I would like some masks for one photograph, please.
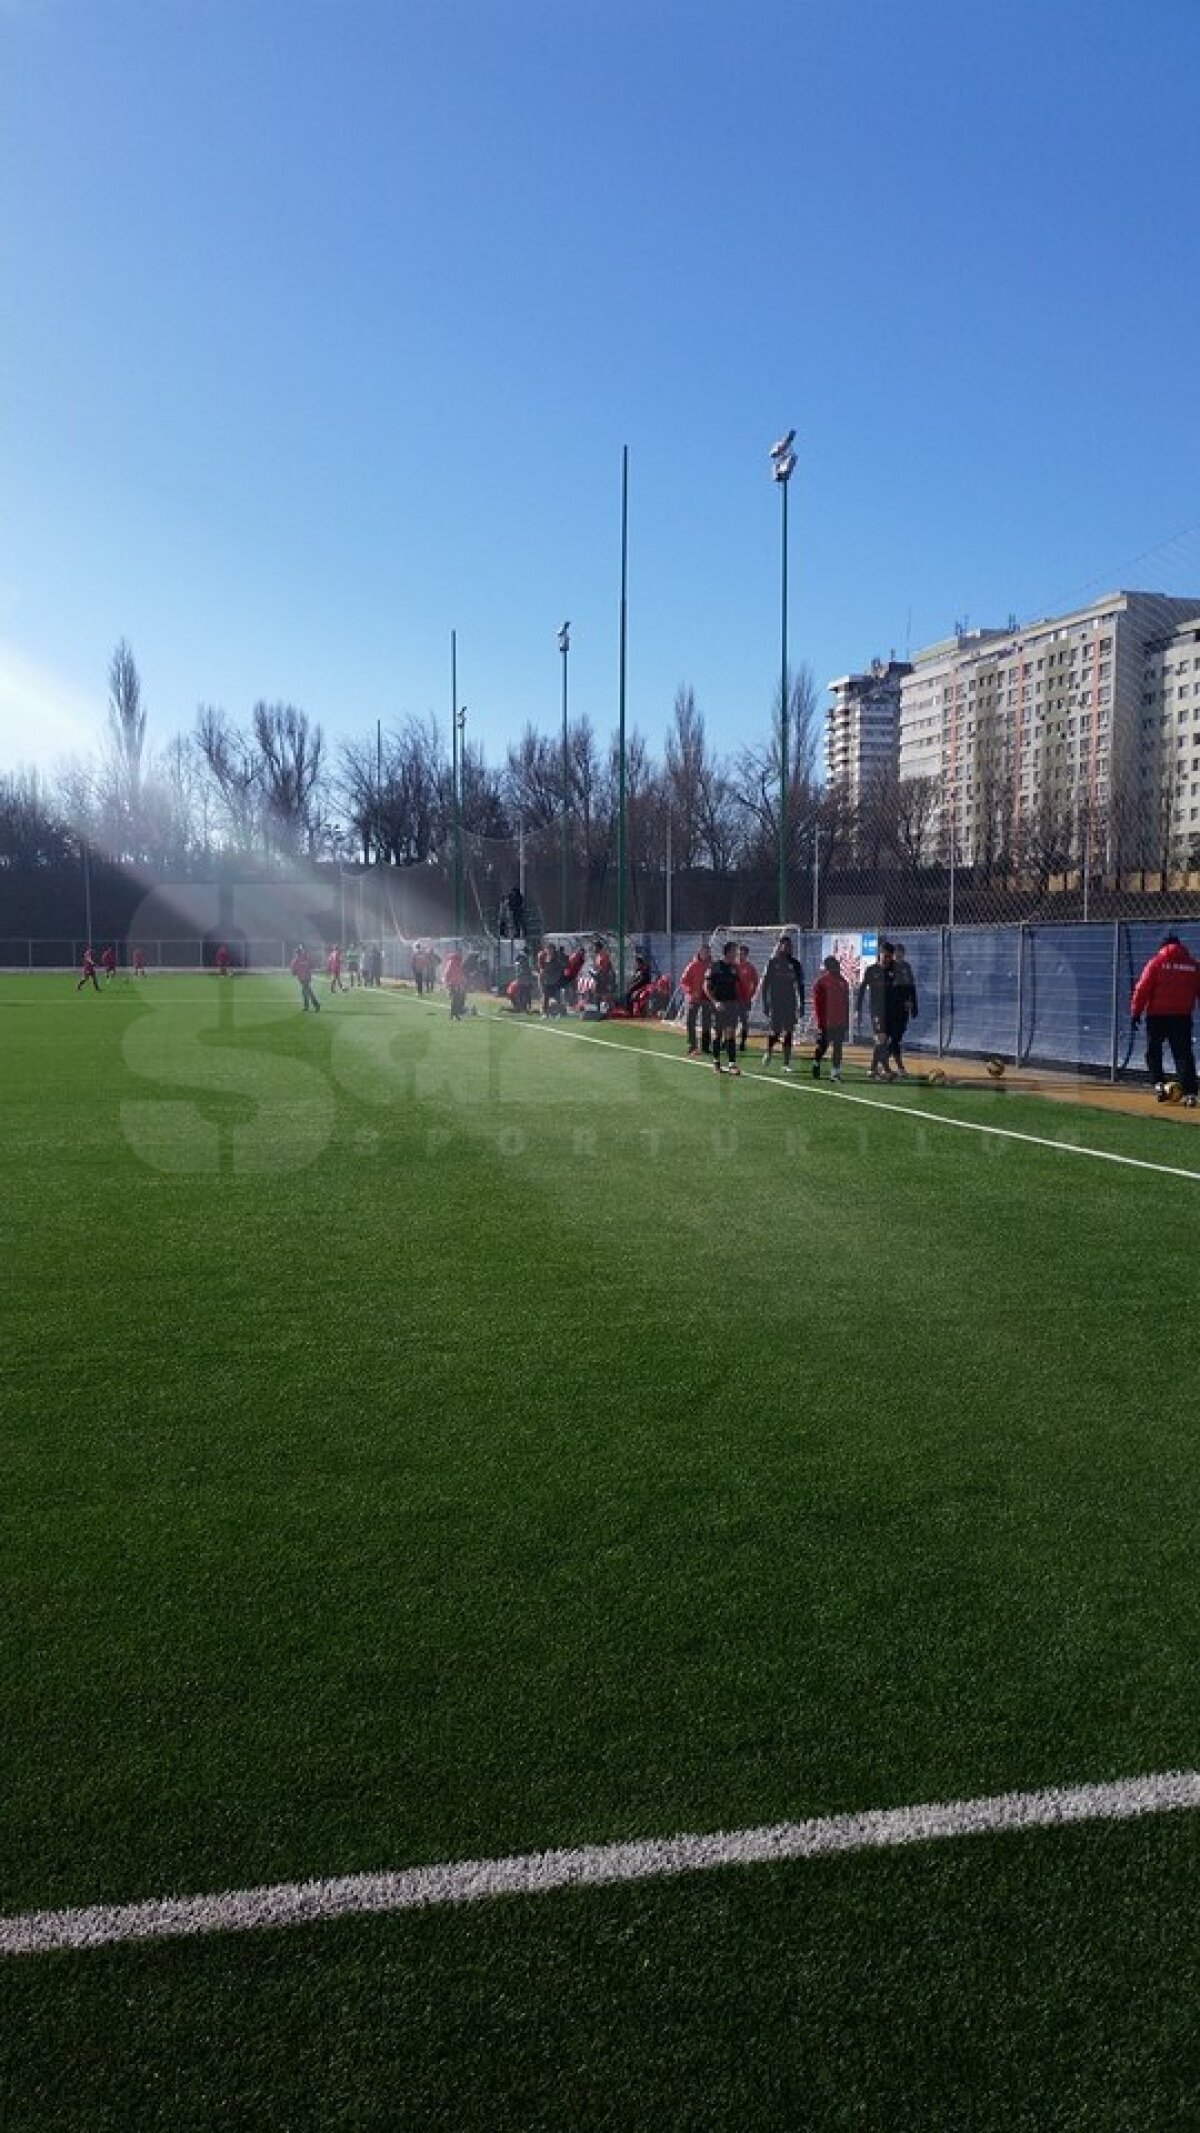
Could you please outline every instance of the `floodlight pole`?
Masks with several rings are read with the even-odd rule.
[[[565,932],[568,927],[568,909],[570,802],[569,761],[568,692],[569,622],[564,622],[558,634],[558,642],[562,663],[561,804],[561,855],[560,926]]]
[[[779,797],[777,915],[781,929],[788,922],[787,899],[788,883],[787,874],[789,797],[789,682],[788,659],[788,485],[797,460],[792,447],[795,436],[794,428],[770,448],[772,477],[781,489],[782,516],[780,732],[780,793]]]
[[[621,525],[621,578],[619,650],[618,808],[617,835],[617,905],[618,993],[622,998],[625,991],[625,884],[626,862],[626,693],[628,510],[628,446],[623,447]]]
[[[777,918],[781,928],[787,923],[787,884],[789,759],[788,597],[788,479],[784,475],[780,480],[782,503],[781,643],[780,782]]]

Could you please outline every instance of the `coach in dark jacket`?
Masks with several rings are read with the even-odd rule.
[[[783,934],[767,963],[761,983],[761,999],[768,1026],[768,1036],[764,1064],[771,1061],[777,1043],[781,1044],[784,1071],[790,1072],[794,1030],[804,1017],[805,989],[802,967],[794,955],[792,935]]]
[[[910,1016],[916,1012],[916,991],[910,967],[906,964],[907,978],[900,976],[894,945],[886,942],[881,945],[880,957],[865,970],[857,995],[856,1012],[861,1017],[864,999],[868,1001],[874,1041],[870,1071],[872,1079],[907,1078],[901,1047]]]

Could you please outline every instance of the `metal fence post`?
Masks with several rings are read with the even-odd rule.
[[[1016,1029],[1014,1059],[1014,1065],[1019,1068],[1021,1059],[1024,989],[1024,959],[1025,941],[1027,929],[1025,923],[1021,922],[1018,926],[1017,960],[1016,1011]]]
[[[946,942],[946,927],[939,927],[938,985],[937,1055],[940,1059],[944,1052],[944,1038],[943,1015]]]
[[[1119,976],[1120,936],[1120,921],[1115,921],[1112,930],[1112,973],[1110,1027],[1110,1083],[1115,1083],[1117,1077]]]

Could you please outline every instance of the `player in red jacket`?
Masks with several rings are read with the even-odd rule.
[[[1163,1076],[1163,1047],[1169,1043],[1185,1106],[1195,1108],[1197,1099],[1197,1072],[1193,1046],[1192,1017],[1200,995],[1200,965],[1175,934],[1170,932],[1141,972],[1132,995],[1130,1013],[1134,1028],[1144,1015],[1146,1020],[1146,1064],[1157,1102],[1166,1102],[1168,1093]]]
[[[585,950],[581,947],[576,947],[567,957],[563,967],[560,1001],[564,1009],[573,1009],[577,1004],[577,991],[579,980],[585,964]]]
[[[712,1008],[705,989],[705,982],[711,962],[711,952],[706,942],[701,941],[696,953],[681,972],[680,984],[686,1005],[686,1030],[689,1057],[697,1054],[697,1021],[699,1020],[702,1051],[707,1054],[711,1051]]]
[[[339,945],[335,944],[329,950],[326,957],[326,969],[330,984],[330,992],[345,991],[341,975],[341,954]]]
[[[759,974],[751,959],[748,945],[743,943],[738,946],[736,969],[738,989],[738,1015],[739,1051],[745,1052],[749,1032],[750,1012],[759,987]]]
[[[304,1012],[308,1012],[310,1008],[316,1013],[320,1012],[319,1004],[312,989],[313,962],[303,943],[300,943],[289,967],[300,986]]]
[[[77,983],[77,992],[90,982],[96,991],[100,990],[96,972],[96,967],[92,948],[89,944],[83,951],[81,970],[81,975]]]
[[[813,1078],[820,1078],[821,1063],[827,1050],[831,1053],[831,1082],[841,1081],[842,1053],[850,1022],[850,989],[836,957],[831,954],[824,958],[822,969],[813,986],[813,1009],[818,1031],[812,1063]]]
[[[116,976],[117,962],[115,951],[111,945],[107,945],[101,955],[101,966],[105,969],[106,981],[110,981]]]
[[[449,994],[449,1011],[451,1019],[464,1019],[466,1006],[466,982],[464,958],[456,947],[446,958],[442,966],[441,976]]]
[[[139,947],[135,947],[132,952],[131,960],[133,976],[137,978],[145,976],[146,970],[144,951]]]

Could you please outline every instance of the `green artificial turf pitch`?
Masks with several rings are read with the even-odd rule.
[[[719,1080],[664,1031],[545,1031],[490,1012],[451,1027],[443,1005],[360,991],[304,1017],[290,981],[156,979],[77,996],[70,978],[0,980],[0,1224],[5,1252],[1,1912],[123,1901],[1138,1775],[1200,1765],[1200,1492],[1192,1283],[1200,1182],[937,1125],[943,1115],[1200,1171],[1196,1140],[1172,1122],[1065,1111],[996,1091],[878,1091]],[[0,1963],[0,2125],[7,2128],[210,2126],[1152,2128],[1200,2125],[1196,1816],[1025,1834],[396,1917]]]

